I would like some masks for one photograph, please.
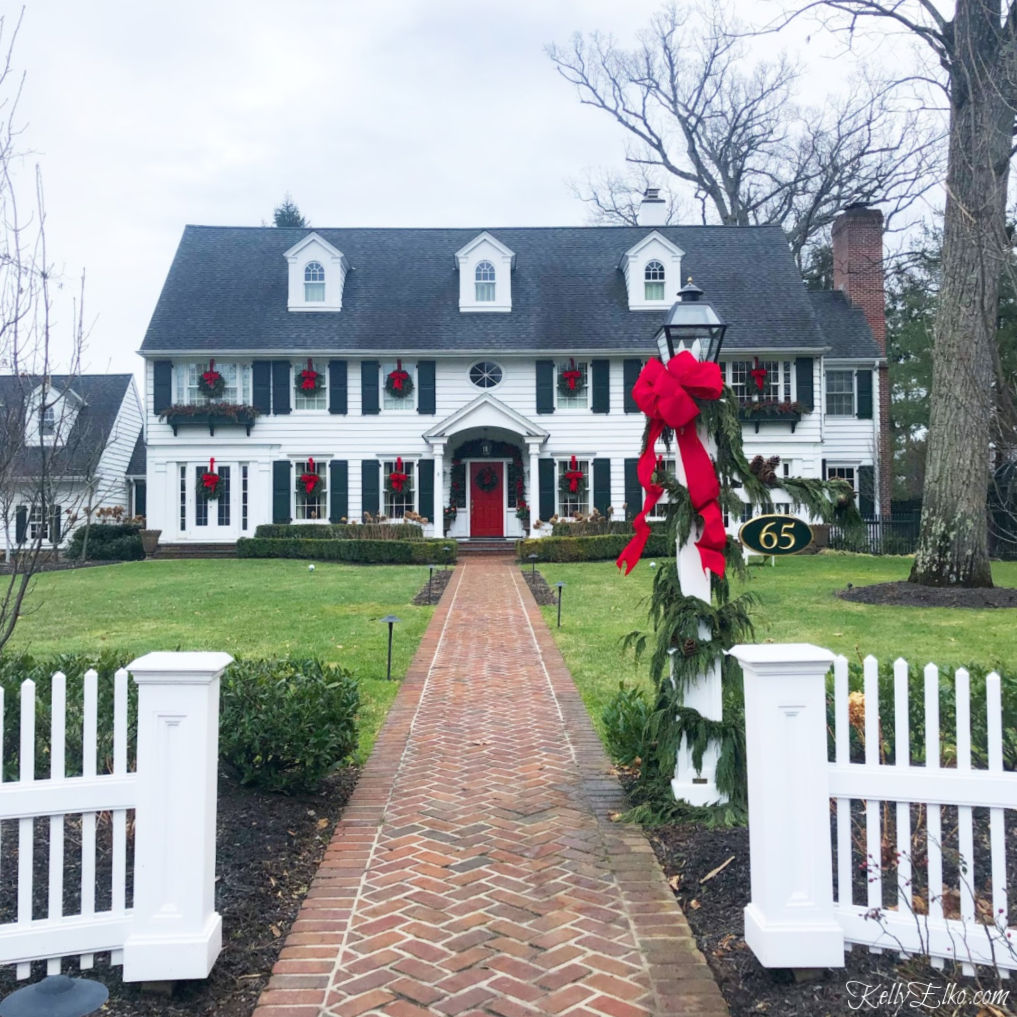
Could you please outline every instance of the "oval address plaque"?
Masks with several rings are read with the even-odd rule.
[[[755,517],[744,523],[739,532],[739,539],[749,550],[766,555],[781,555],[792,554],[803,550],[811,544],[813,537],[811,527],[802,520],[792,516],[780,514],[767,514]]]

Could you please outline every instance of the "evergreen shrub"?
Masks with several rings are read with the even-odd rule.
[[[455,561],[456,545],[454,541],[428,540],[347,540],[304,538],[277,538],[256,537],[237,539],[236,556],[243,558],[291,558],[369,564],[440,564]]]
[[[573,562],[613,560],[619,556],[631,538],[631,526],[630,533],[580,537],[554,537],[521,540],[516,543],[517,558],[526,561],[531,553],[536,554],[539,562]],[[643,559],[674,556],[674,547],[664,534],[651,534],[642,555]]]
[[[260,524],[255,530],[255,538],[284,539],[295,538],[325,540],[423,540],[423,529],[420,524],[411,522],[401,523],[342,524]]]
[[[90,561],[118,561],[143,560],[145,556],[140,535],[141,526],[133,523],[93,523],[89,526],[80,526],[75,530],[64,554],[66,558],[73,560],[81,560],[84,547],[86,528],[88,532],[87,554]]]

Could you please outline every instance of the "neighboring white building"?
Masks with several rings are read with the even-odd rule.
[[[76,521],[84,522],[85,511],[119,507],[131,515],[140,503],[143,512],[144,478],[128,478],[129,462],[143,460],[142,405],[132,375],[54,375],[44,379],[24,376],[0,376],[0,413],[3,417],[0,460],[0,551],[38,541],[57,546],[65,541]]]
[[[186,227],[140,352],[146,361],[148,523],[171,542],[221,542],[252,534],[260,523],[398,517],[412,511],[430,519],[429,534],[442,535],[443,506],[458,506],[448,534],[456,538],[519,536],[536,520],[594,509],[632,517],[643,503],[635,474],[644,420],[629,393],[677,291],[690,275],[729,326],[721,359],[726,379],[746,404],[745,453],[781,456],[781,467],[796,476],[845,476],[858,491],[864,512],[888,501],[888,478],[879,462],[885,356],[862,311],[842,293],[807,293],[781,231],[775,227],[639,227],[460,229],[300,229]],[[841,274],[849,288],[857,263],[844,255],[851,228],[839,230]],[[202,478],[213,458],[221,497],[202,498]],[[573,459],[584,478],[573,493],[566,478]],[[844,214],[870,223],[874,213],[860,208]],[[209,397],[201,386],[206,372],[220,392]],[[883,275],[877,256],[865,279]]]

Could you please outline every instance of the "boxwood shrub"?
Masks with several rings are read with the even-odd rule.
[[[142,560],[145,556],[139,532],[141,527],[135,524],[125,523],[114,524],[106,523],[92,523],[91,525],[78,527],[74,532],[64,554],[67,559],[81,560],[83,551],[86,528],[88,532],[87,554],[90,561],[119,561]]]
[[[236,556],[243,558],[293,558],[368,564],[440,564],[456,561],[456,541],[426,540],[346,540],[307,538],[273,538],[256,537],[237,539]]]
[[[612,534],[619,534],[631,536],[633,532],[633,523],[630,521],[601,519],[570,522],[557,522],[552,525],[551,536],[556,537],[567,537],[596,536]],[[666,533],[667,522],[662,520],[649,523],[652,533]]]
[[[616,559],[631,538],[631,532],[624,534],[578,537],[551,537],[539,539],[529,539],[518,541],[516,547],[517,557],[525,562],[530,554],[536,554],[541,562],[572,562],[610,560]],[[642,558],[674,556],[675,551],[665,535],[651,533],[643,553]]]
[[[325,540],[423,540],[423,527],[417,523],[409,523],[367,524],[265,524],[257,526],[254,536],[258,538],[280,539],[297,538]]]

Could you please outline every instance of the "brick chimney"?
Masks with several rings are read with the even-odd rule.
[[[639,226],[652,227],[665,225],[667,217],[667,203],[665,199],[660,197],[660,188],[647,187],[637,213],[637,222]]]
[[[886,354],[885,286],[883,262],[883,216],[881,211],[861,204],[847,206],[833,223],[832,232],[834,289],[843,291],[852,304],[861,309],[884,358]],[[889,517],[891,511],[892,463],[889,380],[885,362],[877,371],[880,428],[878,439],[876,504],[880,514]]]

